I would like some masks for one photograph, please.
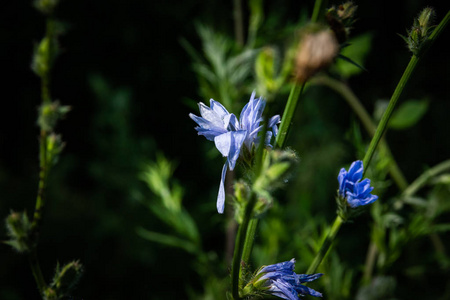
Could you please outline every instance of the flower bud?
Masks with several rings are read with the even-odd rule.
[[[42,104],[39,109],[39,115],[37,123],[42,130],[48,131],[52,131],[56,125],[57,121],[65,116],[70,110],[70,106],[63,106],[57,101],[54,102]]]
[[[59,4],[59,0],[35,0],[34,3],[35,8],[38,10],[42,13],[48,15],[52,14],[57,5]]]
[[[351,29],[354,22],[354,17],[357,7],[350,1],[338,6],[338,7],[334,6],[329,9],[326,14],[326,18],[327,22],[334,33],[339,43],[341,44],[348,40],[349,34]]]
[[[51,285],[51,289],[53,289],[59,297],[66,295],[78,282],[83,272],[83,268],[79,261],[73,261],[60,268],[59,263],[56,268],[55,275],[53,281]]]
[[[427,41],[432,32],[434,27],[433,23],[435,15],[435,11],[431,8],[427,7],[428,8],[423,9],[419,16],[415,19],[412,27],[407,33],[407,37],[399,35],[405,40],[410,51],[415,55],[420,55],[422,51],[426,48]]]
[[[6,224],[8,236],[10,237],[10,240],[5,242],[11,246],[19,252],[28,252],[32,247],[31,238],[32,224],[30,223],[26,212],[11,212],[9,216],[6,219]]]
[[[301,41],[295,59],[295,78],[298,83],[303,83],[316,73],[321,70],[329,66],[334,60],[339,50],[339,46],[333,33],[327,29],[316,33],[311,33],[304,36]]]

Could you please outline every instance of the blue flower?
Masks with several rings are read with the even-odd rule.
[[[359,160],[352,163],[350,167],[348,173],[343,167],[340,171],[338,176],[339,186],[339,196],[346,199],[349,206],[355,208],[359,206],[363,206],[371,203],[377,200],[378,196],[370,194],[374,188],[370,186],[370,180],[366,179],[362,180],[363,172],[363,162]]]
[[[233,170],[240,155],[243,146],[251,152],[254,145],[259,145],[258,133],[262,130],[263,126],[261,123],[263,121],[262,114],[265,107],[265,101],[260,98],[255,98],[255,93],[253,92],[249,101],[242,110],[239,122],[235,115],[228,112],[226,108],[218,102],[212,99],[210,101],[210,108],[203,103],[199,103],[201,117],[192,114],[188,114],[199,126],[195,128],[199,135],[203,135],[207,139],[215,142],[216,147],[227,160],[222,169],[221,179],[217,201],[217,209],[219,213],[223,213],[224,209],[225,195],[224,182],[227,169]],[[266,133],[265,144],[271,147],[270,142],[272,136],[276,136],[278,130],[277,125],[280,121],[280,116],[277,115],[269,119],[268,126],[271,130]]]
[[[296,274],[294,271],[295,263],[295,259],[291,259],[290,261],[283,262],[263,267],[263,268],[256,273],[255,278],[257,278],[256,282],[252,285],[262,287],[270,294],[284,299],[293,300],[298,300],[299,296],[310,295],[316,297],[322,297],[321,293],[303,285],[300,283],[310,282],[320,278],[323,274],[320,273],[308,275],[304,274]]]

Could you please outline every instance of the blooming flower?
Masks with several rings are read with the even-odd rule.
[[[262,114],[265,107],[265,101],[260,98],[255,98],[255,93],[253,92],[249,101],[242,110],[239,122],[235,115],[228,112],[226,108],[218,102],[212,99],[210,101],[210,108],[203,103],[199,103],[201,117],[192,114],[188,114],[199,126],[195,128],[199,135],[203,135],[207,139],[215,142],[216,147],[227,160],[222,169],[221,179],[217,201],[217,209],[219,213],[223,213],[224,209],[225,195],[224,182],[227,169],[233,170],[240,155],[243,146],[251,152],[253,145],[259,144],[258,133],[264,128],[260,123],[263,121]],[[268,126],[271,130],[266,133],[265,145],[270,146],[270,141],[273,135],[275,137],[278,131],[277,125],[280,121],[280,116],[276,115],[269,119]]]
[[[350,167],[348,173],[343,167],[340,171],[338,176],[339,186],[339,195],[347,200],[348,205],[353,208],[369,204],[377,200],[378,196],[370,194],[374,188],[370,186],[370,179],[365,179],[361,181],[363,174],[363,162],[359,160],[352,163]]]
[[[256,280],[252,285],[266,290],[270,294],[284,299],[293,300],[298,300],[299,296],[310,295],[316,297],[322,297],[321,293],[303,285],[300,283],[310,282],[320,278],[323,274],[320,273],[308,275],[304,274],[296,274],[294,271],[295,263],[295,259],[291,259],[291,260],[267,266],[264,267],[257,272],[255,276]]]

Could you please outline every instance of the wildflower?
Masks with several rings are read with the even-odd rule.
[[[216,147],[227,160],[222,169],[221,178],[217,202],[217,209],[219,213],[223,213],[224,209],[225,195],[224,182],[227,169],[233,170],[239,157],[242,153],[241,150],[243,146],[251,153],[254,145],[259,145],[259,139],[258,135],[263,127],[260,123],[263,121],[262,114],[265,107],[265,101],[261,98],[255,98],[255,93],[253,92],[249,101],[242,110],[239,121],[235,115],[228,112],[226,108],[218,102],[212,99],[210,101],[210,108],[203,103],[199,103],[201,118],[191,113],[189,115],[199,126],[195,128],[199,135],[203,135],[207,139],[215,142]],[[266,133],[264,144],[271,147],[270,142],[272,136],[276,136],[278,130],[277,125],[280,121],[280,116],[276,115],[269,119],[268,126],[271,130]]]
[[[370,180],[367,178],[361,181],[363,174],[363,162],[359,160],[352,163],[350,167],[348,173],[343,167],[340,171],[338,176],[339,186],[339,196],[346,199],[348,204],[351,208],[355,208],[359,206],[363,206],[371,203],[377,200],[378,196],[370,194],[374,188],[370,186]]]
[[[291,259],[291,260],[263,267],[256,273],[254,277],[256,280],[251,281],[251,285],[255,288],[271,295],[290,300],[298,300],[300,296],[310,295],[316,297],[322,297],[321,293],[303,285],[300,283],[310,282],[320,278],[323,274],[320,273],[308,275],[304,274],[296,274],[294,271],[295,263],[295,259]]]

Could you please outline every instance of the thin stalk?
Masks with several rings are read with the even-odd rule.
[[[253,211],[254,206],[256,202],[256,195],[252,190],[250,197],[250,199],[245,208],[244,215],[242,223],[239,227],[237,235],[232,263],[232,295],[234,300],[240,299],[239,295],[239,291],[240,265],[248,229],[250,221],[252,217]]]
[[[415,69],[420,59],[417,56],[413,55],[398,84],[389,102],[388,106],[381,119],[379,123],[376,131],[363,160],[364,174],[367,170],[371,161],[371,160],[380,140],[387,128],[388,123],[396,105],[398,100]]]
[[[326,7],[327,1],[325,0],[316,0],[315,3],[313,12],[311,20],[312,22],[316,22],[320,21],[322,15],[320,14],[323,13],[325,5]]]
[[[306,274],[310,274],[315,273],[320,264],[330,248],[341,226],[344,222],[340,216],[338,215],[335,220],[327,236],[323,242],[319,251],[308,269],[306,273]]]
[[[40,267],[39,262],[37,258],[36,249],[32,250],[28,256],[30,266],[34,277],[38,287],[40,293],[42,296],[46,288],[46,284]]]
[[[450,19],[450,11],[448,11],[446,15],[430,36],[420,52],[420,56],[413,55],[398,84],[391,98],[388,106],[378,126],[373,139],[370,144],[363,161],[364,173],[365,173],[369,165],[373,155],[380,140],[387,128],[388,123],[397,102],[421,58],[424,54],[434,42],[448,24]]]
[[[408,188],[404,190],[402,196],[405,197],[410,197],[412,196],[421,188],[433,177],[434,177],[440,173],[444,172],[446,170],[450,169],[450,160],[445,160],[447,161],[442,162],[426,171],[413,182],[411,184]]]
[[[234,28],[236,41],[239,46],[243,46],[244,44],[244,36],[243,21],[242,4],[242,0],[233,0],[234,14],[233,13],[234,19]]]
[[[245,264],[249,261],[251,252],[252,252],[253,244],[255,237],[255,235],[258,224],[259,219],[253,217],[250,221],[249,226],[247,232],[246,238],[242,255],[242,260]]]
[[[376,127],[370,116],[354,93],[345,83],[327,76],[320,76],[312,79],[311,83],[324,85],[330,88],[339,94],[348,103],[360,120],[364,127],[371,137],[373,137],[376,131]],[[400,190],[407,189],[408,183],[398,165],[387,143],[383,137],[380,142],[380,146],[391,159],[388,167],[392,178]]]
[[[284,147],[286,139],[291,123],[292,119],[298,103],[299,98],[302,93],[305,86],[305,83],[301,85],[298,84],[294,84],[291,89],[288,99],[285,110],[282,117],[281,122],[275,144],[277,147],[282,148]]]

